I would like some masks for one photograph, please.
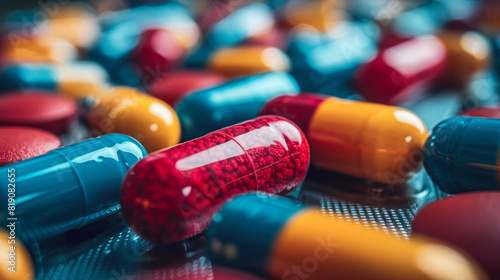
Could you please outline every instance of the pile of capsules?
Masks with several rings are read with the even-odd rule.
[[[206,238],[206,251],[212,263],[238,269],[271,279],[500,279],[500,112],[497,83],[500,43],[500,1],[402,0],[329,0],[253,1],[247,0],[177,1],[149,4],[113,0],[84,2],[62,1],[39,1],[35,9],[20,9],[4,13],[0,26],[0,217],[1,279],[35,279],[35,269],[30,257],[30,245],[81,228],[118,212],[139,237],[155,244],[168,244],[199,236]],[[409,182],[423,167],[439,190],[440,198],[420,209],[412,222],[412,238],[405,240],[322,214],[320,208],[305,206],[285,195],[300,186],[311,169],[326,170],[389,186]],[[437,96],[444,91],[452,91],[463,101],[462,112],[428,128],[418,115],[407,109],[410,103]]]

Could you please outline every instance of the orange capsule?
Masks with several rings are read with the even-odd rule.
[[[36,63],[63,63],[75,59],[77,56],[77,51],[72,44],[64,40],[55,38],[43,37],[33,37],[29,38],[22,37],[10,40],[7,43],[3,45],[0,54],[1,60],[10,63],[21,63],[25,62]]]
[[[94,106],[90,110],[88,116],[89,123],[92,128],[102,133],[120,133],[128,135],[139,141],[146,149],[149,153],[161,149],[177,144],[180,139],[180,124],[176,113],[169,105],[162,101],[131,88],[125,87],[114,87],[95,97],[96,101]]]
[[[8,232],[1,228],[0,229],[0,261],[2,264],[0,270],[0,279],[5,280],[29,280],[34,279],[35,274],[33,264],[30,255],[24,246],[16,236],[15,231],[15,221],[14,224],[13,230]]]
[[[290,63],[287,55],[277,48],[264,46],[239,46],[237,47],[221,49],[213,54],[207,63],[210,70],[231,77],[244,76],[272,71],[288,71],[290,67]]]
[[[286,25],[293,28],[300,25],[303,26],[309,26],[314,28],[320,32],[327,32],[337,22],[341,21],[344,17],[341,12],[336,12],[340,6],[339,0],[319,0],[317,1],[304,1],[297,4],[292,4],[285,7],[282,19]]]

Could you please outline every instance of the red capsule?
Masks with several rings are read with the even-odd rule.
[[[500,119],[500,106],[495,106],[497,107],[478,107],[463,111],[458,114],[459,115],[469,116],[474,117],[478,117],[491,118]]]
[[[158,71],[168,69],[176,65],[183,57],[184,53],[184,49],[172,34],[167,29],[161,28],[156,28],[152,27],[144,30],[142,33],[138,43],[133,52],[133,57],[135,61],[141,68],[145,72]]]
[[[68,132],[70,126],[77,119],[78,109],[75,101],[69,99],[55,94],[41,93],[24,94],[21,92],[13,92],[0,97],[0,125],[30,126],[49,131],[58,135]]]
[[[369,101],[386,104],[396,105],[412,99],[421,89],[426,84],[434,81],[441,76],[446,67],[447,56],[445,47],[441,41],[435,36],[426,35],[417,37],[412,39],[379,51],[377,55],[370,61],[359,69],[354,78],[355,87],[362,96]]]
[[[55,135],[49,132],[37,129],[36,128],[24,127],[7,126],[5,127],[0,127],[0,166],[1,166],[23,160],[43,154],[53,149],[60,147],[61,145],[60,139]]]
[[[226,78],[218,74],[209,72],[192,70],[192,71],[185,70],[185,71],[179,70],[181,71],[172,71],[162,80],[154,85],[149,91],[149,93],[157,98],[162,100],[172,106],[175,106],[177,102],[188,93],[192,91],[214,86],[226,80]]]
[[[175,242],[200,233],[206,229],[212,218],[223,202],[229,198],[252,190],[280,194],[286,193],[299,185],[306,173],[309,162],[309,146],[303,134],[297,126],[285,118],[272,116],[265,116],[210,133],[203,137],[195,139],[150,155],[139,162],[127,173],[122,185],[120,201],[123,215],[128,224],[142,237],[152,242],[163,243]]]

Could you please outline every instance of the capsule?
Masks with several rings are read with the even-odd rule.
[[[76,123],[78,115],[78,108],[76,102],[73,100],[46,92],[45,93],[35,92],[28,94],[24,92],[11,92],[11,93],[0,96],[0,125],[5,125],[28,126],[42,129],[53,133],[59,135],[69,132],[71,127]]]
[[[304,178],[309,162],[309,147],[304,135],[292,122],[278,116],[265,116],[210,133],[205,136],[155,153],[136,164],[128,173],[122,185],[120,201],[124,218],[134,231],[147,240],[158,243],[166,243],[178,241],[198,234],[205,229],[223,201],[235,195],[253,190],[257,190],[272,193],[283,194],[298,186]]]
[[[174,110],[167,104],[160,100],[128,87],[116,87],[108,90],[95,98],[95,104],[92,105],[87,116],[90,127],[102,133],[122,133],[133,137],[139,141],[145,147],[148,152],[152,152],[161,149],[177,144],[180,139],[180,132],[181,132],[179,120]]]
[[[174,70],[158,82],[153,84],[148,91],[151,95],[167,103],[171,106],[176,106],[178,102],[184,98],[188,93],[210,87],[213,87],[227,80],[224,76],[206,71],[188,70]]]
[[[195,138],[224,127],[256,117],[262,105],[269,99],[282,94],[293,94],[298,92],[299,88],[294,79],[286,73],[282,72],[272,72],[264,74],[236,79],[230,81],[218,86],[194,92],[187,96],[184,100],[180,101],[176,109],[178,115],[181,123],[182,133],[182,139],[187,140]]]
[[[23,37],[11,40],[3,44],[0,53],[0,57],[3,62],[12,63],[65,63],[70,61],[76,59],[78,54],[76,48],[70,43],[64,40],[60,39],[40,37],[26,38]]]
[[[45,153],[61,146],[61,141],[57,136],[49,132],[34,128],[15,126],[2,126],[0,129],[0,166],[9,164],[37,156]]]
[[[226,47],[235,45],[251,37],[260,35],[265,33],[272,29],[275,23],[271,9],[263,3],[251,3],[234,11],[222,20],[218,22],[209,29],[206,36],[207,41],[214,47]]]
[[[486,107],[477,107],[466,110],[459,113],[459,115],[465,116],[489,118],[500,119],[500,106],[493,106],[489,107],[485,106]]]
[[[427,136],[427,130],[425,124],[412,112],[402,108],[371,103],[346,100],[314,94],[300,94],[296,96],[283,95],[268,101],[261,110],[260,115],[274,114],[285,117],[296,123],[306,135],[311,147],[312,162],[315,166],[382,183],[388,183],[393,184],[405,182],[417,171],[421,168],[421,156],[423,145]]]
[[[6,231],[0,227],[0,253],[1,251],[0,260],[3,264],[0,270],[0,278],[4,280],[30,280],[35,279],[35,272],[32,260],[29,253],[24,245],[19,238],[16,238],[16,234],[15,227],[11,230],[8,226]]]
[[[432,130],[432,134],[427,140],[424,147],[424,167],[432,179],[441,190],[447,193],[457,193],[481,190],[499,190],[499,183],[498,160],[500,140],[500,120],[463,116],[455,116],[440,123]]]
[[[466,86],[474,75],[479,72],[486,69],[489,65],[492,58],[492,52],[490,48],[489,43],[483,36],[475,32],[469,31],[465,32],[461,31],[446,31],[437,35],[446,48],[448,57],[447,66],[443,77],[440,78],[445,85],[458,88],[462,88]]]
[[[290,63],[287,55],[277,48],[264,46],[239,46],[237,47],[221,49],[212,54],[207,64],[207,67],[214,72],[230,77],[246,76],[249,75],[272,71],[289,71]]]
[[[49,64],[14,64],[5,66],[0,72],[0,79],[2,82],[0,85],[0,91],[39,89],[58,91],[67,97],[74,98],[85,96],[91,93],[97,93],[101,91],[101,87],[107,83],[108,76],[105,70],[98,64],[91,62],[73,62],[73,63],[61,65]]]
[[[401,240],[381,232],[369,229],[321,214],[321,209],[314,207],[306,208],[287,198],[254,193],[236,197],[223,205],[222,210],[214,217],[214,221],[208,230],[207,239],[208,256],[214,264],[238,268],[251,271],[268,279],[316,279],[320,280],[333,279],[412,279],[416,280],[459,279],[488,279],[483,271],[475,264],[453,249],[439,243],[416,237],[409,241]]]
[[[298,2],[301,4],[293,3],[286,5],[282,13],[282,23],[290,28],[297,27],[303,27],[307,26],[315,29],[320,32],[324,33],[330,31],[335,24],[343,20],[344,14],[340,12],[340,1],[334,0],[320,0],[316,1],[310,1]]]
[[[357,90],[366,100],[379,103],[395,105],[403,103],[414,98],[417,94],[421,93],[422,87],[437,80],[443,73],[446,67],[447,59],[446,49],[442,42],[436,37],[431,35],[420,36],[388,48],[379,50],[375,57],[360,68],[354,76],[354,85]]]
[[[0,175],[4,178],[16,178],[10,181],[6,179],[0,181],[1,199],[7,202],[14,192],[16,204],[14,215],[17,219],[16,224],[16,235],[26,242],[41,240],[85,225],[119,211],[118,202],[120,185],[128,169],[147,154],[144,148],[133,138],[119,134],[111,134],[102,137],[90,139],[50,151],[43,155],[5,166],[0,168]],[[11,216],[6,207],[1,207],[0,214],[4,219]]]

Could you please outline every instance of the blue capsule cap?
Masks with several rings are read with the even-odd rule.
[[[182,139],[187,140],[202,136],[210,132],[244,121],[257,117],[259,111],[266,101],[282,94],[295,94],[299,92],[299,87],[293,78],[288,74],[284,72],[269,72],[264,74],[253,76],[235,79],[221,85],[195,92],[189,95],[178,104],[176,111],[181,122],[182,134]]]
[[[305,208],[297,202],[287,198],[261,193],[251,193],[236,197],[225,203],[219,213],[215,216],[207,234],[207,245],[208,255],[211,261],[216,264],[252,271],[261,275],[266,276],[269,259],[273,244],[284,224],[296,213]]]
[[[235,45],[246,39],[254,34],[256,30],[274,26],[274,20],[272,10],[266,5],[262,3],[253,3],[238,9],[222,20],[214,25],[208,33],[207,36],[207,41],[215,47],[225,47]]]
[[[56,90],[58,89],[59,75],[55,66],[46,64],[13,64],[7,66],[0,71],[0,79],[3,83],[0,83],[0,91],[8,91],[22,89],[33,89]]]
[[[462,116],[455,116],[440,123],[433,129],[432,134],[427,140],[424,146],[424,165],[426,170],[435,183],[446,193],[458,193],[470,191],[485,190],[498,190],[499,187],[497,166],[500,146],[500,120],[496,119],[477,118]]]
[[[9,173],[15,173],[15,188],[17,227],[19,235],[24,241],[31,240],[41,240],[84,225],[119,211],[119,191],[123,178],[132,165],[148,154],[141,144],[131,137],[120,134],[110,134],[101,137],[86,140],[64,147],[53,150],[43,155],[0,168],[0,176],[7,178]],[[8,180],[0,180],[1,198],[7,201],[8,191]],[[1,207],[0,216],[8,217],[7,207]]]

